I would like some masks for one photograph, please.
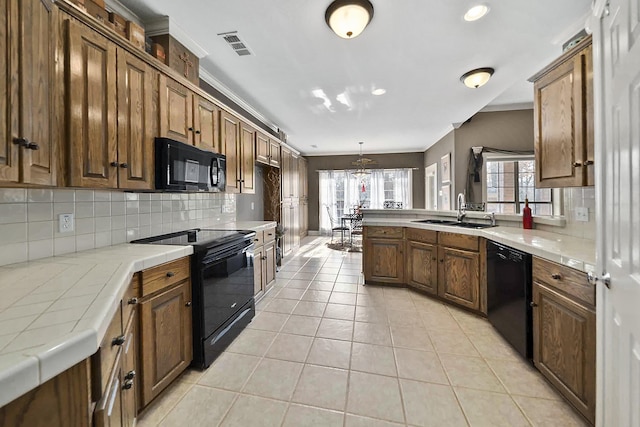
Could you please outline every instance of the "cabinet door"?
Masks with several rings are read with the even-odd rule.
[[[407,284],[432,294],[437,294],[437,245],[411,241],[407,241],[407,253],[406,278]]]
[[[142,406],[145,406],[173,381],[182,372],[188,367],[192,359],[192,329],[191,296],[190,282],[186,281],[170,289],[166,290],[147,300],[140,303],[140,339],[141,349],[140,353],[141,393]]]
[[[365,280],[370,281],[384,283],[403,283],[404,258],[403,251],[403,241],[392,239],[365,239],[363,258]]]
[[[160,108],[160,130],[161,136],[169,138],[185,143],[193,145],[194,141],[193,116],[193,96],[192,92],[182,85],[171,79],[163,76],[161,79]]]
[[[21,62],[18,76],[21,80],[19,121],[20,125],[20,138],[26,138],[34,149],[24,148],[22,152],[22,182],[43,185],[54,185],[56,174],[55,170],[56,160],[55,140],[52,122],[56,123],[53,105],[53,88],[55,80],[54,69],[54,54],[56,39],[56,30],[55,9],[49,0],[22,0],[16,3],[20,5],[20,37],[12,42],[20,41],[19,55]]]
[[[438,274],[438,295],[441,297],[471,309],[479,310],[479,253],[469,251],[450,248],[441,246],[439,249],[440,264]]]
[[[241,125],[241,142],[240,146],[241,150],[240,158],[241,166],[241,193],[254,194],[255,192],[255,138],[256,132],[252,127],[242,122]]]
[[[534,363],[541,372],[583,415],[593,423],[595,418],[595,367],[596,345],[595,340],[596,328],[595,323],[596,319],[595,312],[539,283],[533,283],[533,301],[535,305],[533,313]]]
[[[294,200],[292,204],[292,217],[291,221],[292,225],[292,230],[291,228],[293,242],[292,243],[293,247],[296,248],[300,246],[300,205],[298,201]]]
[[[264,263],[263,265],[265,282],[264,280],[264,290],[266,291],[275,279],[276,269],[276,258],[275,254],[276,250],[276,241],[273,241],[265,243],[264,248]]]
[[[114,427],[122,425],[123,415],[123,410],[121,372],[121,363],[122,351],[118,350],[114,365],[110,376],[106,390],[101,399],[97,403],[93,415],[93,427]]]
[[[154,128],[153,112],[156,110],[153,106],[153,83],[157,84],[157,77],[150,67],[142,61],[121,49],[117,49],[118,86],[118,158],[119,166],[118,183],[120,188],[127,189],[153,189],[153,143],[158,130]]]
[[[265,247],[261,246],[254,249],[254,295],[258,295],[260,293],[264,291],[265,278],[264,263],[263,259],[264,255],[264,248]]]
[[[240,122],[238,118],[221,109],[220,118],[220,125],[221,129],[220,133],[221,151],[226,157],[226,191],[232,193],[239,193],[241,188],[240,183],[239,143],[240,127]]]
[[[195,146],[201,149],[216,152],[220,152],[219,143],[219,113],[220,109],[214,104],[199,96],[194,96],[194,120]]]
[[[124,331],[125,343],[122,347],[121,371],[122,395],[122,425],[129,427],[134,425],[137,412],[137,400],[136,396],[137,390],[137,342],[136,344],[137,330],[136,326],[137,318],[137,313],[134,311],[130,317]]]
[[[9,0],[0,0],[0,182],[18,182],[20,170],[20,147],[13,142],[14,138],[18,136],[18,125],[12,115],[13,101],[17,103],[19,86],[17,82],[18,67],[17,54],[17,43],[19,39],[13,32],[12,22],[17,22],[17,10],[13,7],[16,2]]]
[[[282,157],[281,158],[281,184],[282,200],[290,200],[293,196],[293,190],[291,186],[291,158],[292,152],[287,149],[282,148],[281,153]]]
[[[67,89],[68,111],[70,119],[68,140],[69,152],[68,158],[70,171],[69,176],[71,186],[98,188],[105,187],[116,188],[118,167],[117,150],[117,130],[116,49],[115,45],[89,28],[73,21],[68,20],[67,70]]]
[[[291,193],[293,198],[299,198],[299,156],[292,153],[291,159],[290,174],[290,181]]]
[[[280,167],[281,165],[281,158],[280,145],[277,141],[269,139],[270,149],[270,153],[269,164],[272,166],[276,167]]]
[[[534,95],[536,171],[536,187],[557,187],[580,186],[586,184],[585,175],[586,169],[583,165],[585,158],[585,119],[583,86],[585,77],[583,73],[585,56],[581,53],[563,63],[534,83]]]
[[[269,138],[259,132],[256,132],[256,161],[263,164],[269,165],[270,147]]]

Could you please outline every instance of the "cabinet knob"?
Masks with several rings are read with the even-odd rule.
[[[443,263],[444,261],[444,259],[440,259],[440,262]]]
[[[194,131],[194,128],[193,127],[189,127],[188,130],[188,131],[192,131],[190,132]]]
[[[561,275],[557,273],[555,273],[550,276],[555,280],[561,280]]]
[[[110,163],[110,166],[114,167],[118,167],[119,165],[120,164],[116,161],[114,161]]]
[[[260,240],[258,239],[254,239],[255,242],[258,242]]]
[[[26,146],[26,148],[33,150],[39,150],[39,146],[38,144],[33,142],[29,142]]]
[[[133,386],[133,379],[126,379],[128,380],[124,381],[122,388],[125,390],[128,390],[132,388]]]
[[[120,346],[124,344],[126,340],[124,335],[122,335],[115,337],[112,341],[112,346],[116,345]]]
[[[267,258],[268,257],[264,256],[260,259],[265,260],[267,260]]]
[[[592,160],[587,160],[583,162],[584,167],[585,166],[589,166],[594,164],[594,161]]]
[[[192,302],[190,301],[189,301],[186,303],[185,304],[186,307],[190,307],[192,306]]]
[[[171,271],[170,271],[166,273],[166,277],[174,277],[175,275],[175,273]]]
[[[26,138],[13,138],[13,143],[16,145],[23,147],[28,147],[28,146],[30,143],[30,141]]]
[[[128,164],[126,163],[122,163],[121,162],[120,167],[124,169],[128,168]]]
[[[134,297],[128,300],[128,304],[133,305],[138,304],[138,298]]]
[[[272,233],[268,233],[268,236],[272,236],[274,234]]]
[[[432,261],[436,261],[438,259],[434,257],[433,256]]]
[[[136,374],[135,370],[131,370],[125,375],[125,379],[128,380],[132,380],[136,375]]]
[[[581,167],[583,164],[580,162],[574,162],[573,165],[573,167]]]
[[[532,300],[530,303],[530,307],[534,308],[538,306],[539,305],[534,302]]]
[[[195,134],[199,134],[197,135],[201,134],[201,131],[200,130],[196,130],[195,133]]]

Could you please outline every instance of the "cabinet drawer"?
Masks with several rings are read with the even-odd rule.
[[[254,241],[255,247],[258,247],[263,246],[264,242],[264,240],[263,231],[257,231],[253,241]]]
[[[135,273],[123,297],[121,302],[122,316],[122,324],[123,326],[128,324],[132,313],[136,306],[138,302],[139,292],[140,287],[139,285],[140,277],[140,273]]]
[[[406,228],[406,239],[410,241],[414,241],[428,243],[437,244],[437,231],[419,229],[411,228]]]
[[[440,245],[444,246],[470,250],[475,251],[479,251],[479,237],[477,236],[468,235],[446,232],[439,232],[438,239]]]
[[[189,269],[190,267],[189,258],[185,257],[177,260],[162,264],[158,266],[142,271],[142,296],[146,296],[187,279],[190,275]]]
[[[275,229],[275,227],[273,227],[266,230],[264,230],[264,243],[270,242],[275,240],[276,236]]]
[[[95,401],[100,399],[105,391],[105,388],[111,374],[117,354],[125,339],[122,333],[122,313],[119,307],[114,316],[105,333],[99,349],[92,357],[92,370],[93,374],[92,385],[92,393]]]
[[[385,227],[373,226],[369,226],[365,228],[365,237],[370,238],[394,238],[403,239],[403,227]]]
[[[120,426],[122,422],[122,403],[120,391],[121,390],[120,375],[121,371],[118,366],[115,366],[107,372],[106,387],[105,391],[96,405],[93,415],[93,425],[96,427]],[[114,361],[119,365],[120,353],[116,351],[117,361],[114,357]]]
[[[595,305],[595,286],[589,284],[587,278],[587,274],[566,266],[539,258],[533,257],[533,280],[538,283],[545,284],[551,287],[594,307]]]

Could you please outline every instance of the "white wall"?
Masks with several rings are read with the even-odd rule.
[[[59,189],[0,189],[0,265],[4,265],[123,243],[139,238],[197,227],[210,227],[236,221],[236,198],[234,194],[186,193],[175,194],[149,193],[128,193],[116,191]],[[73,213],[75,217],[75,231],[68,233],[58,233],[58,215],[62,213]]]

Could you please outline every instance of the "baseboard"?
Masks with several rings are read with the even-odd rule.
[[[320,234],[321,233],[317,230],[308,230],[308,235],[311,236],[319,236]]]

